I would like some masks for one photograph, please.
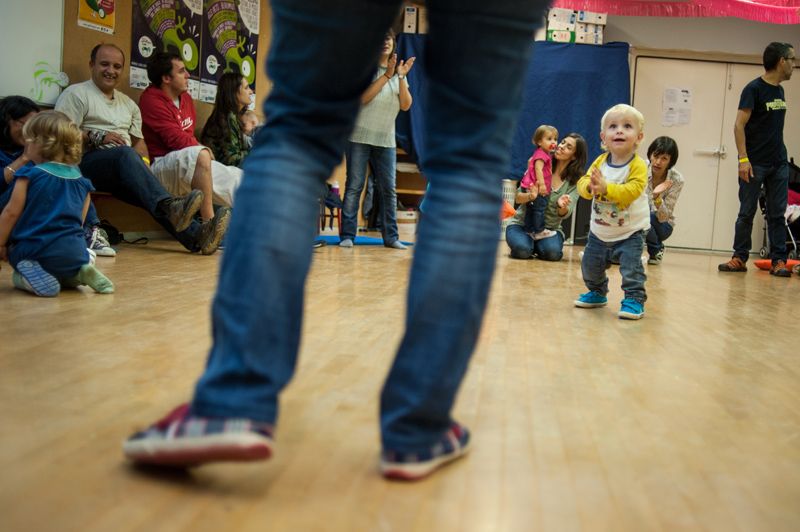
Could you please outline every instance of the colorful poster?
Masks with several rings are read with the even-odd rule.
[[[78,26],[88,28],[108,34],[113,34],[115,30],[115,0],[78,0]]]
[[[200,100],[211,103],[215,101],[218,78],[225,72],[238,71],[245,77],[255,92],[255,68],[258,61],[257,53],[260,13],[259,0],[204,0],[202,63],[200,78]]]
[[[133,17],[130,71],[130,85],[135,88],[144,89],[150,84],[147,77],[146,66],[150,57],[157,51],[172,51],[180,55],[192,77],[189,83],[189,91],[193,99],[198,99],[200,92],[199,70],[200,64],[200,46],[202,27],[202,0],[132,0]]]

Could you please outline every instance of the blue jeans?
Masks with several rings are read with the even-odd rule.
[[[272,0],[273,34],[267,65],[274,85],[264,107],[268,120],[244,164],[244,176],[230,226],[212,313],[214,342],[205,372],[196,386],[191,412],[199,416],[244,417],[272,423],[278,419],[278,396],[295,371],[302,322],[304,285],[310,264],[318,214],[317,196],[344,152],[364,91],[371,81],[384,33],[398,14],[401,0],[367,1],[341,0],[333,10],[325,0]],[[380,413],[383,448],[405,452],[426,450],[437,443],[452,422],[450,412],[479,333],[494,268],[502,193],[501,178],[508,168],[511,138],[521,101],[522,77],[527,69],[531,35],[548,2],[541,0],[430,0],[427,63],[428,117],[425,124],[426,158],[419,163],[431,183],[410,273],[405,334],[381,394]]]
[[[375,185],[381,198],[381,229],[384,245],[390,245],[399,239],[396,216],[396,148],[378,147],[360,143],[348,142],[346,150],[346,160],[347,178],[343,202],[341,239],[354,239],[357,232],[357,222],[360,200],[367,174],[367,163],[371,167],[375,180]]]
[[[614,242],[605,242],[590,232],[581,265],[584,282],[588,289],[605,295],[608,293],[608,278],[606,274],[607,264],[613,259],[619,262],[622,279],[622,288],[626,298],[635,300],[643,304],[647,299],[645,289],[646,276],[641,260],[645,239],[645,231],[640,231],[623,240]]]
[[[646,236],[646,242],[648,253],[652,258],[655,255],[664,248],[663,241],[667,240],[671,235],[673,231],[673,227],[668,221],[660,222],[657,217],[656,213],[651,212],[650,219],[651,227]]]
[[[520,259],[527,259],[532,258],[535,254],[540,260],[551,261],[560,261],[563,255],[564,234],[558,230],[554,236],[536,241],[525,230],[523,226],[519,225],[509,225],[506,229],[506,242],[510,249],[510,254],[511,258]]]
[[[752,165],[753,175],[747,183],[739,178],[739,195],[740,207],[735,226],[735,233],[733,247],[734,251],[733,255],[747,262],[752,245],[751,236],[754,216],[758,207],[758,200],[763,186],[766,198],[767,228],[770,245],[770,257],[774,263],[778,260],[786,261],[787,257],[785,221],[784,216],[787,205],[789,171],[788,162],[784,161],[773,166]]]
[[[183,232],[177,233],[168,219],[164,201],[173,197],[163,187],[136,152],[129,145],[115,148],[96,150],[85,153],[79,166],[84,176],[91,180],[97,190],[107,192],[125,202],[144,209],[168,232],[190,251],[199,251],[198,241],[200,226],[199,222],[194,222]]]
[[[534,233],[539,233],[545,229],[545,211],[548,204],[549,195],[538,195],[536,199],[530,202],[528,202],[525,213],[525,227],[530,229]]]

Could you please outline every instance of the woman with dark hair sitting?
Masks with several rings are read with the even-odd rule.
[[[519,205],[515,215],[506,229],[506,242],[510,249],[510,258],[528,259],[534,256],[547,261],[559,261],[563,256],[564,233],[561,227],[562,221],[570,216],[578,197],[576,183],[586,170],[588,148],[585,139],[577,133],[571,133],[563,138],[556,149],[553,159],[551,190],[545,212],[545,228],[556,232],[552,236],[535,241],[531,234],[533,228],[525,225],[527,208],[531,200],[530,193],[519,188],[514,201]]]
[[[666,136],[662,136],[655,139],[648,148],[647,155],[649,162],[647,191],[651,213],[651,227],[646,237],[646,241],[649,257],[648,264],[657,265],[662,262],[665,248],[663,242],[671,236],[675,224],[674,209],[685,181],[681,175],[674,167],[677,162],[679,153],[675,140]]]
[[[37,104],[28,98],[21,96],[8,96],[0,99],[0,165],[2,165],[2,179],[0,179],[0,211],[7,204],[10,198],[15,174],[22,168],[32,164],[24,152],[25,142],[22,132],[24,125],[41,110]],[[84,226],[84,230],[88,248],[96,255],[113,257],[117,252],[111,247],[103,230],[99,228],[100,221],[91,202]]]
[[[217,161],[228,166],[236,166],[240,167],[250,148],[244,136],[241,118],[250,104],[253,92],[246,80],[241,74],[232,72],[223,74],[219,80],[214,110],[209,117],[202,131],[201,142],[211,149]]]

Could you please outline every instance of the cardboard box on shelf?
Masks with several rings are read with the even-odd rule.
[[[574,31],[558,30],[551,30],[547,29],[547,40],[552,42],[573,43],[575,42],[576,35]]]
[[[560,8],[551,8],[548,12],[548,24],[554,21],[562,22],[567,23],[576,23],[576,12],[572,10],[568,9]]]
[[[603,44],[603,32],[597,33],[584,33],[576,34],[575,43],[599,45]]]
[[[408,5],[404,7],[404,12],[403,33],[417,33],[417,23],[418,11],[416,7]]]
[[[418,8],[417,27],[417,33],[422,34],[428,34],[428,29],[427,8],[421,7]]]
[[[556,31],[560,30],[571,31],[576,31],[576,21],[571,21],[573,22],[558,20],[549,20],[548,22],[547,29]]]
[[[576,22],[590,23],[592,24],[605,25],[607,22],[607,13],[599,13],[587,11],[578,11],[577,14]]]
[[[602,33],[604,26],[596,24],[588,23],[577,23],[575,28],[576,34],[587,33]]]
[[[418,212],[414,210],[407,210],[405,211],[397,210],[397,224],[399,233],[410,234],[415,234],[418,220]]]

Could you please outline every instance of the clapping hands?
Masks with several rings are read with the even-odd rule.
[[[653,189],[653,195],[658,196],[670,189],[673,183],[671,179],[666,179],[665,181],[658,185]]]
[[[596,167],[594,167],[591,174],[590,179],[590,183],[589,188],[593,195],[605,195],[607,191],[607,183],[605,179],[600,170]]]

